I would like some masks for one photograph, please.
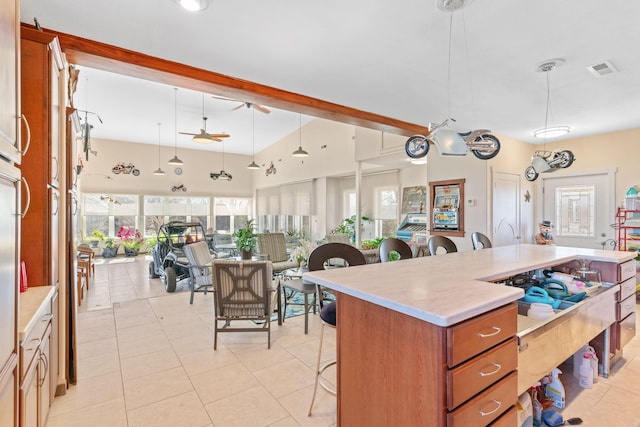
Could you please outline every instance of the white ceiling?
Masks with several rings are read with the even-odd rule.
[[[448,73],[449,14],[437,10],[433,0],[327,0],[320,2],[293,0],[211,0],[207,10],[195,14],[182,9],[172,0],[85,0],[80,2],[21,0],[21,21],[32,23],[35,16],[44,27],[300,94],[421,125],[454,117],[460,130],[483,127],[523,141],[534,142],[533,131],[544,126],[547,90],[545,74],[534,71],[538,65],[552,58],[562,58],[567,62],[550,75],[551,113],[548,124],[571,126],[570,138],[640,127],[640,26],[640,2],[624,0],[476,0],[452,16],[451,67]],[[99,113],[105,124],[95,126],[93,136],[158,143],[157,122],[163,122],[163,144],[173,145],[173,88],[84,70],[80,76],[77,106]],[[229,112],[236,104],[207,98],[208,131],[231,133],[224,150],[251,154],[251,113],[247,108]],[[256,112],[255,150],[298,128],[299,115],[275,111],[268,115]],[[201,125],[201,94],[179,90],[179,130],[196,132]],[[609,60],[620,72],[601,77],[594,76],[586,67]],[[194,146],[186,137],[178,143]]]

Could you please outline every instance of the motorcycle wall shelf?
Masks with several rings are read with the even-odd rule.
[[[140,169],[136,168],[134,164],[130,163],[126,164],[123,161],[112,168],[112,172],[115,174],[130,174],[134,176],[139,176],[140,174]]]

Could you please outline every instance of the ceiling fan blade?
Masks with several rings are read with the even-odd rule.
[[[230,137],[230,135],[225,133],[220,133],[222,134],[210,134],[211,137],[215,139],[216,138],[226,138]]]
[[[263,113],[268,114],[272,111],[268,108],[262,105],[258,104],[251,104],[252,107],[257,110]]]
[[[217,137],[212,137],[213,140],[217,142],[222,142],[222,139],[216,138]]]
[[[246,104],[242,103],[241,104],[234,108],[229,111],[234,111],[239,109],[245,106],[245,105]]]
[[[215,99],[238,102],[238,100],[231,98],[220,96],[214,95],[210,96]]]
[[[190,136],[199,135],[195,133],[182,132],[178,132],[179,134],[186,135],[192,135]]]

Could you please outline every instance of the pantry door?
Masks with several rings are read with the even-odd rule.
[[[556,245],[594,249],[612,248],[606,241],[615,238],[615,229],[611,226],[615,221],[615,175],[613,169],[600,171],[558,175],[540,176],[543,198],[542,220],[550,220],[553,224],[552,233]]]

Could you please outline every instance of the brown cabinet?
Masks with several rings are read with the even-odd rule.
[[[64,60],[57,39],[47,34],[25,27],[21,28],[21,53],[22,69],[30,71],[23,73],[21,80],[21,108],[23,113],[29,120],[31,131],[31,143],[28,152],[23,156],[21,170],[31,190],[31,202],[29,210],[23,219],[21,237],[22,245],[21,258],[26,263],[29,286],[56,285],[58,280],[58,244],[60,204],[60,195],[58,191],[60,172],[60,147],[61,117],[66,118],[60,106],[65,104],[60,98],[62,93]]]
[[[338,359],[338,426],[360,425],[375,426],[398,425],[450,426],[487,425],[511,409],[517,400],[517,342],[516,338],[517,308],[513,303],[449,327],[442,327],[348,295],[339,294],[337,308],[340,321],[337,331]]]
[[[3,105],[0,109],[0,154],[14,163],[20,163],[19,118],[20,118],[19,75],[20,66],[19,59],[19,0],[0,0],[0,101]]]

